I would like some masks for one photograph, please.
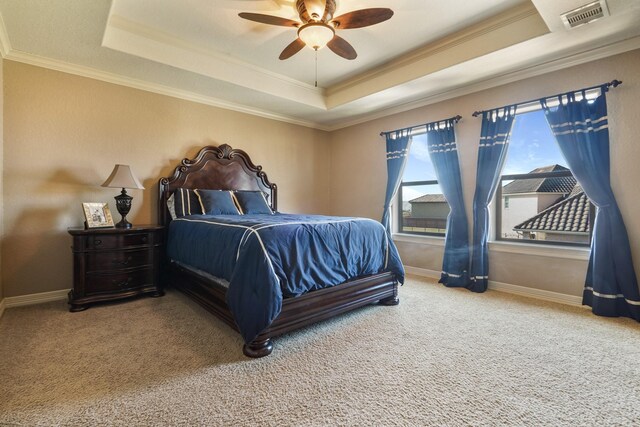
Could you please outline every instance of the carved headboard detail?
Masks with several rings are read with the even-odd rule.
[[[277,186],[269,181],[266,174],[260,165],[254,165],[247,153],[242,150],[234,149],[226,143],[218,147],[209,146],[202,148],[194,159],[185,158],[175,170],[172,176],[168,178],[159,178],[158,218],[159,223],[166,226],[171,220],[166,201],[176,188],[227,190],[246,190],[263,191],[273,210],[277,211]]]

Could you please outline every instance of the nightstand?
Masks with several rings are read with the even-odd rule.
[[[164,295],[159,279],[164,226],[142,225],[126,229],[117,228],[95,229],[73,228],[67,229],[73,238],[74,278],[73,288],[69,293],[70,312],[83,311],[92,303],[115,300],[145,294],[160,296]]]

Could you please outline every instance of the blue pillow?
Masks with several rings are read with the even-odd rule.
[[[274,214],[267,202],[263,192],[261,191],[237,191],[234,193],[240,209],[243,214]]]
[[[213,190],[204,190],[198,189],[196,192],[202,204],[203,210],[205,215],[239,215],[240,213],[235,205],[231,191]]]
[[[195,190],[183,188],[177,188],[167,202],[168,208],[174,219],[188,215],[201,215],[203,212],[203,208],[199,198],[196,194]]]

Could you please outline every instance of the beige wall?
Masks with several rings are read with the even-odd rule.
[[[475,181],[478,142],[482,119],[471,117],[473,112],[598,84],[617,78],[624,82],[622,86],[611,91],[608,97],[611,143],[611,175],[612,185],[627,226],[634,256],[636,271],[640,273],[640,204],[636,183],[640,182],[640,145],[637,140],[640,133],[640,51],[636,50],[609,58],[513,83],[343,129],[331,134],[331,209],[334,214],[364,216],[376,219],[381,217],[386,180],[385,147],[380,132],[446,118],[461,114],[464,118],[458,125],[457,134],[465,200],[470,222]],[[491,280],[581,296],[587,261],[560,259],[491,251]],[[442,247],[403,242],[398,244],[405,265],[440,271],[442,259]]]
[[[471,219],[480,119],[471,117],[471,112],[596,84],[616,78],[625,82],[609,94],[612,172],[612,183],[628,228],[637,269],[640,273],[640,201],[635,186],[640,180],[640,144],[636,143],[640,130],[640,74],[640,51],[635,51],[570,69],[536,77],[332,132],[331,134],[62,73],[4,60],[4,115],[3,149],[4,163],[0,216],[2,238],[0,298],[70,288],[72,279],[70,245],[67,227],[82,225],[81,201],[107,201],[118,218],[113,199],[117,191],[99,187],[117,162],[130,164],[147,189],[130,191],[134,198],[130,220],[138,224],[156,221],[156,186],[159,176],[167,176],[184,156],[192,157],[203,145],[226,143],[249,152],[255,162],[262,165],[272,181],[278,183],[281,211],[361,216],[380,219],[386,178],[384,144],[378,132],[462,114],[457,132],[467,211]],[[580,296],[587,262],[491,251],[491,280]],[[440,271],[442,245],[401,242],[397,243],[406,265]]]
[[[328,213],[329,197],[326,173],[329,169],[329,147],[327,134],[320,131],[203,105],[10,61],[4,61],[4,120],[4,236],[2,244],[2,277],[5,297],[70,288],[72,284],[71,240],[66,227],[82,225],[81,201],[109,202],[114,217],[119,219],[113,198],[119,191],[99,187],[117,163],[129,164],[145,186],[146,190],[130,190],[134,205],[128,219],[139,224],[156,221],[157,182],[160,177],[169,175],[183,157],[193,157],[201,146],[225,144],[248,151],[256,164],[262,164],[271,181],[279,185],[279,209],[287,212]]]

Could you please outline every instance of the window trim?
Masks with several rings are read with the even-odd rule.
[[[560,246],[571,248],[579,248],[590,247],[593,235],[593,225],[595,217],[595,206],[590,201],[589,224],[589,242],[585,243],[526,239],[515,239],[502,237],[502,180],[528,179],[573,176],[570,170],[565,171],[560,171],[533,173],[500,175],[494,201],[495,201],[495,212],[496,218],[495,223],[496,229],[494,237],[494,242],[516,243],[528,245],[537,245]]]
[[[402,242],[418,244],[423,245],[430,246],[445,247],[445,236],[434,236],[419,234],[411,234],[404,232],[392,233],[392,240],[395,242]]]
[[[491,252],[535,256],[567,259],[584,261],[588,261],[590,256],[590,247],[582,246],[555,245],[539,244],[533,245],[526,243],[521,243],[522,239],[515,241],[492,241],[488,242],[489,251]]]
[[[398,226],[396,227],[397,233],[402,234],[418,235],[423,236],[440,237],[444,237],[446,234],[446,227],[445,232],[441,233],[429,232],[425,232],[409,231],[403,230],[403,204],[402,191],[403,187],[408,186],[436,185],[439,185],[437,180],[429,180],[427,181],[401,181],[397,197],[398,206],[397,210],[398,220]]]

